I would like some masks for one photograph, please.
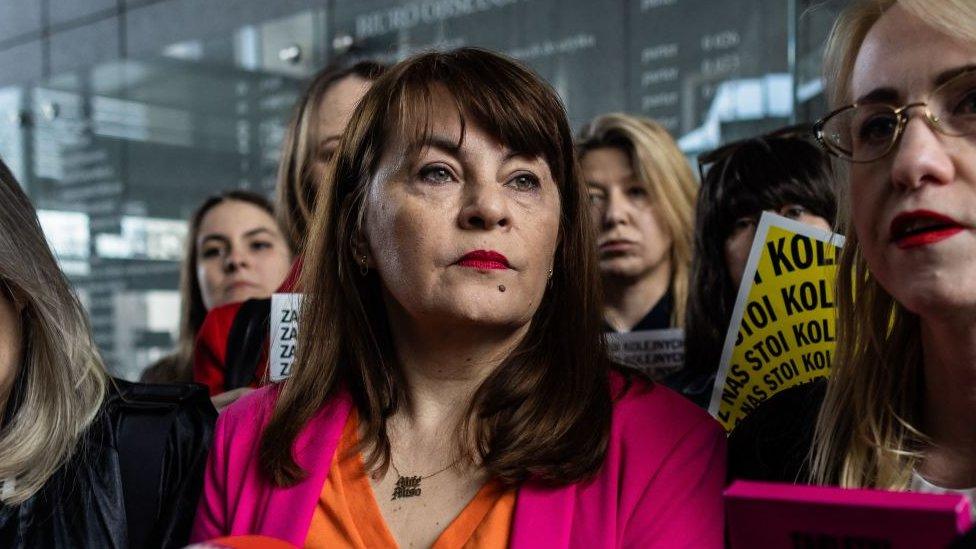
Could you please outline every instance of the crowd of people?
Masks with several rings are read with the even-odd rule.
[[[85,313],[47,245],[32,206],[5,164],[0,171],[0,547],[169,547],[256,534],[295,547],[721,547],[725,530],[722,489],[734,479],[945,493],[976,494],[976,436],[971,431],[976,390],[976,8],[967,0],[856,0],[837,18],[825,55],[825,83],[831,108],[819,121],[724,145],[698,158],[699,178],[666,130],[653,121],[620,112],[597,117],[574,134],[554,88],[517,61],[476,47],[420,54],[390,66],[367,62],[320,71],[296,107],[281,150],[276,201],[235,189],[204,201],[191,218],[181,280],[182,306],[178,347],[133,384],[109,377],[93,343]],[[762,211],[846,235],[837,275],[837,347],[830,377],[780,392],[727,435],[706,411],[748,256]],[[607,333],[683,327],[686,351],[684,367],[656,380],[616,362],[608,352]],[[285,381],[268,380],[271,294],[303,293],[296,359]]]

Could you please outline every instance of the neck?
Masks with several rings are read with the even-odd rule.
[[[604,303],[604,317],[607,323],[617,332],[628,332],[642,320],[665,294],[670,287],[671,272],[670,261],[666,261],[652,271],[637,278],[628,278],[611,276],[603,278],[605,282],[604,289],[605,294]]]
[[[407,386],[407,403],[394,417],[397,423],[412,430],[432,432],[447,432],[455,427],[467,410],[473,396],[480,385],[511,353],[528,331],[529,324],[517,328],[505,327],[496,328],[447,322],[434,326],[420,326],[408,318],[391,318],[392,334],[398,358]]]
[[[933,444],[931,450],[926,453],[923,474],[945,487],[976,487],[976,423],[976,322],[970,320],[952,319],[921,319],[924,383],[923,428]]]

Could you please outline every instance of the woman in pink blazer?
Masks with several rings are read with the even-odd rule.
[[[262,534],[307,547],[414,545],[440,547],[720,547],[723,530],[724,433],[710,417],[682,397],[610,362],[601,335],[599,278],[585,189],[580,180],[565,112],[553,89],[515,61],[480,49],[422,54],[398,64],[376,82],[355,111],[336,156],[331,197],[320,202],[308,242],[301,286],[308,291],[301,314],[299,352],[289,381],[259,390],[230,407],[220,418],[193,537],[199,541],[230,535]]]

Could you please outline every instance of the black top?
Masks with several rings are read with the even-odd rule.
[[[716,376],[716,371],[702,372],[688,367],[687,362],[682,368],[671,373],[659,382],[681,394],[703,409],[708,409]]]
[[[175,385],[149,385],[113,380],[99,414],[83,435],[74,456],[51,477],[41,490],[17,506],[0,506],[0,548],[70,548],[183,547],[187,542],[202,483],[203,470],[213,431],[216,413],[203,386],[191,384]]]
[[[636,331],[659,330],[671,328],[671,319],[673,307],[673,299],[670,291],[664,294],[651,309],[630,331]],[[604,332],[613,332],[617,331],[604,321]]]
[[[226,347],[224,390],[228,391],[242,387],[247,387],[259,381],[264,364],[267,360],[266,350],[268,345],[270,320],[271,298],[251,299],[244,302],[236,313],[229,332]]]
[[[795,483],[809,483],[809,470],[808,455],[812,446],[815,423],[826,392],[827,382],[824,378],[788,389],[773,396],[740,422],[728,437],[728,470],[730,479],[735,479]]]

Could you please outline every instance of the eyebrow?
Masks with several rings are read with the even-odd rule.
[[[230,239],[224,235],[220,234],[208,234],[203,237],[200,242],[201,245],[205,244],[209,241],[214,240],[224,244],[230,244]],[[270,237],[276,235],[272,230],[265,227],[259,227],[250,230],[244,233],[243,237],[248,238],[256,236],[263,233],[267,233]]]
[[[271,229],[264,227],[259,227],[248,231],[242,235],[246,238],[249,238],[255,236],[262,233],[266,233],[270,236],[275,236],[275,233]]]
[[[877,88],[855,100],[855,104],[880,103],[895,103],[900,99],[900,95],[898,91],[893,88],[888,87],[884,88]]]
[[[451,139],[443,135],[431,135],[421,144],[420,148],[436,148],[453,155],[459,156],[461,147],[459,142]]]
[[[862,96],[855,101],[856,104],[873,103],[891,103],[899,101],[901,97],[900,93],[892,87],[885,87],[876,89]],[[976,70],[976,64],[968,64],[963,66],[953,68],[942,72],[936,75],[932,82],[933,88],[937,88],[950,80],[963,73]]]
[[[944,71],[935,77],[933,84],[936,88],[937,87],[963,73],[976,70],[976,64],[969,64]]]
[[[200,241],[200,247],[212,240],[216,240],[222,244],[229,244],[230,240],[226,236],[219,234],[208,234],[203,237]]]

